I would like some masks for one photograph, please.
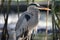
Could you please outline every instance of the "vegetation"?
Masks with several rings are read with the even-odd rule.
[[[57,6],[56,4],[55,11],[56,12],[60,12],[60,6],[59,5]]]
[[[33,40],[45,40],[46,34],[42,33],[44,34],[40,33],[36,33],[38,34],[33,35]],[[52,36],[54,35],[50,34],[50,36],[48,33],[48,40],[52,40],[53,39]]]
[[[52,21],[53,33],[53,40],[57,40],[57,38],[60,38],[60,37],[57,36],[60,36],[59,34],[60,34],[58,30],[58,32],[54,33],[54,29],[57,29],[57,27],[59,31],[60,30],[60,26],[59,28],[60,23],[59,25],[60,20],[59,16],[60,12],[59,9],[60,11],[60,4],[59,6],[60,2],[59,0],[59,2],[55,0],[52,0]],[[59,22],[57,24],[56,20],[57,21]],[[58,13],[59,13],[59,14],[58,15]],[[57,17],[57,20],[56,19]]]
[[[60,1],[58,2],[59,1],[55,2],[56,6],[55,4],[55,8],[54,12],[55,10],[55,14],[57,18],[56,22],[57,21],[59,22],[57,23],[59,27],[60,23],[60,17],[59,19],[60,15],[60,4],[59,6],[60,2]]]

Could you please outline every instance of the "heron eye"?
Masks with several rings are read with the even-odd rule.
[[[26,14],[25,17],[28,22],[30,18],[30,16]]]

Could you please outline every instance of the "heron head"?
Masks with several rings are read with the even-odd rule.
[[[36,5],[32,5],[28,7],[27,10],[29,12],[31,12],[29,13],[35,17],[38,17],[39,18],[38,21],[40,18],[40,12],[38,8],[39,7],[34,6]]]
[[[37,7],[34,5],[30,5],[27,9],[27,11],[33,14],[36,13],[38,14],[40,12],[38,8],[39,7]]]

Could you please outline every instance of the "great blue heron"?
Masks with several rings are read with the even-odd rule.
[[[35,26],[36,28],[36,26],[38,23],[38,13],[40,13],[40,12],[36,6],[29,6],[27,9],[27,11],[23,12],[19,19],[18,19],[15,30],[16,32],[16,37],[21,37],[27,30],[27,35],[28,33],[28,31],[32,30]],[[25,33],[25,35],[26,35],[26,34]]]

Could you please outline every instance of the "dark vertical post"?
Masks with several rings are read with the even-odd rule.
[[[3,28],[1,40],[8,40],[9,38],[8,30],[7,30],[8,18],[9,11],[11,0],[9,0],[8,3],[7,7],[7,11],[5,21],[4,27]]]
[[[55,40],[54,35],[54,15],[52,15],[52,28],[53,36],[53,40]]]
[[[25,0],[27,1],[27,6],[29,4],[29,0]]]
[[[32,3],[34,3],[34,0],[32,0]]]
[[[0,9],[1,13],[3,12],[4,8],[4,1],[6,0],[1,0],[1,5]],[[3,13],[4,19],[5,21],[5,13]]]
[[[17,0],[17,7],[18,17],[19,19],[19,2],[21,1]]]
[[[4,4],[4,0],[1,0],[1,7],[0,8],[2,14]]]
[[[51,9],[52,13],[52,23],[53,35],[53,40],[55,40],[55,36],[54,33],[55,35],[54,30],[55,26],[54,22],[54,18],[55,10],[55,0],[52,0],[52,8],[51,6],[52,10]]]

